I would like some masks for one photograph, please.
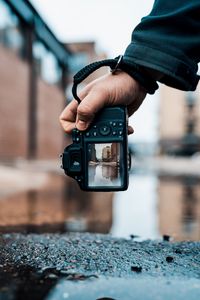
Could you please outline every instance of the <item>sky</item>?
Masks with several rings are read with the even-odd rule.
[[[141,18],[149,13],[153,4],[154,0],[72,0],[31,0],[31,2],[60,41],[64,42],[91,41],[96,41],[97,51],[104,52],[111,58],[123,53],[131,40],[131,33],[135,26],[140,22]],[[130,119],[130,123],[134,128],[135,132],[130,138],[130,142],[139,141],[151,142],[157,140],[157,131],[158,123],[157,119],[158,111],[158,101],[159,95],[157,92],[155,96],[147,96],[144,102],[138,111]]]

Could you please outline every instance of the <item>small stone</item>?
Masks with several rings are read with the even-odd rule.
[[[141,273],[142,271],[142,267],[140,266],[131,266],[131,271],[138,273]]]
[[[130,238],[132,239],[139,238],[139,236],[138,235],[130,234]]]
[[[182,254],[182,251],[179,249],[175,249],[175,253],[178,254]]]
[[[163,235],[163,241],[165,241],[169,242],[171,237],[168,235]]]
[[[96,240],[95,243],[97,244],[101,244],[103,242],[100,240]]]
[[[51,273],[45,276],[46,278],[55,279],[59,277],[55,274]]]
[[[174,258],[171,256],[167,256],[166,259],[167,262],[169,263],[173,262]]]

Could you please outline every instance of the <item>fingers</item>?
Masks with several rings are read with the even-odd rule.
[[[76,100],[72,100],[67,106],[64,110],[60,116],[60,122],[65,132],[69,133],[71,132],[73,128],[77,127],[80,130],[86,130],[94,118],[96,113],[97,112],[106,105],[108,97],[106,97],[104,92],[101,89],[101,92],[98,92],[98,90],[94,90],[89,93],[85,96],[84,101],[82,101],[78,106],[78,102]],[[83,95],[81,95],[82,100],[83,99]]]
[[[78,102],[76,100],[72,100],[66,107],[61,114],[59,119],[62,126],[65,131],[65,132],[70,133],[75,126],[76,117],[77,113]]]
[[[60,117],[60,122],[62,126],[66,133],[71,133],[71,131],[76,127],[76,125],[79,130],[83,130],[87,128],[93,119],[95,115],[95,114],[91,113],[92,108],[89,106],[90,107],[88,110],[87,104],[81,107],[81,109],[78,107],[78,103],[76,100],[72,100],[67,106],[61,114]],[[94,98],[92,98],[97,100],[94,106],[97,111],[102,108],[103,104],[101,105],[101,99],[99,98],[94,94]],[[133,134],[134,130],[132,126],[128,126],[128,135],[129,135]],[[79,113],[79,117],[77,119],[77,108],[80,109]],[[87,101],[90,101],[90,98],[88,96]],[[98,101],[99,99],[100,101],[99,103]],[[90,112],[90,114],[87,113]]]
[[[128,135],[130,135],[134,133],[134,130],[132,126],[128,126]]]
[[[121,71],[118,75],[114,76],[110,74],[101,77],[93,81],[84,88],[79,94],[80,99],[82,100],[80,104],[75,100],[74,100],[67,106],[63,112],[60,117],[60,121],[62,126],[67,133],[71,132],[73,128],[77,127],[78,129],[83,131],[87,129],[90,124],[93,120],[98,111],[107,106],[122,105],[126,105],[128,108],[128,112],[129,116],[133,114],[139,107],[142,103],[146,95],[146,93],[142,87],[132,78],[127,74]],[[129,133],[133,133],[131,129],[129,129]]]
[[[102,90],[98,92],[98,90],[94,90],[89,93],[79,105],[77,110],[76,127],[80,130],[86,130],[94,118],[96,113],[102,109],[107,104],[108,100],[108,98]]]

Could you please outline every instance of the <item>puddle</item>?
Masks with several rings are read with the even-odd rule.
[[[163,235],[171,236],[173,240],[179,241],[190,240],[200,240],[200,178],[189,176],[158,176],[152,173],[150,173],[145,175],[141,174],[132,175],[130,178],[130,188],[125,192],[116,194],[113,204],[113,214],[114,216],[111,231],[114,236],[123,237],[135,236],[143,239],[148,238],[155,239],[165,236]]]
[[[50,232],[87,232],[110,233],[115,236],[120,237],[134,237],[158,239],[165,235],[169,235],[175,240],[179,241],[184,240],[200,240],[200,180],[198,177],[186,176],[158,176],[152,172],[146,173],[136,169],[135,173],[130,175],[130,185],[128,191],[115,193],[90,193],[80,191],[75,181],[67,181],[65,176],[52,174],[48,175],[48,179],[41,189],[32,189],[25,192],[12,194],[6,197],[0,196],[0,203],[1,207],[0,214],[0,232],[21,232],[26,233],[35,232],[39,233]]]
[[[30,299],[30,300],[35,299],[40,300],[45,299],[51,289],[56,285],[57,279],[53,278],[47,278],[38,274],[35,270],[30,267],[24,267],[20,266],[20,268],[13,269],[4,268],[0,269],[0,300],[15,299],[17,300]]]
[[[140,237],[144,239],[147,238],[151,238],[155,239],[161,236],[158,225],[157,202],[157,187],[158,181],[156,175],[150,174],[145,176],[141,175],[134,175],[130,176],[129,181],[129,187],[128,191],[116,193],[113,204],[113,222],[111,232],[114,236],[119,237],[126,237],[135,236],[136,238]]]
[[[112,193],[101,193],[95,194],[93,193],[81,192],[75,181],[71,180],[66,180],[66,176],[56,175],[49,175],[47,183],[43,188],[37,190],[33,189],[22,193],[14,194],[8,197],[0,198],[0,203],[1,207],[0,214],[0,232],[19,232],[28,233],[35,232],[39,233],[50,232],[72,232],[76,231],[83,232],[87,231],[92,232],[108,233],[110,230],[112,222]]]

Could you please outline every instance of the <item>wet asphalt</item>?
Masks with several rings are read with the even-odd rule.
[[[200,242],[183,242],[157,241],[149,240],[138,242],[133,239],[124,239],[114,238],[108,235],[81,233],[72,233],[70,234],[5,234],[0,236],[0,300],[17,299],[39,299],[73,299],[125,299],[200,299]]]

